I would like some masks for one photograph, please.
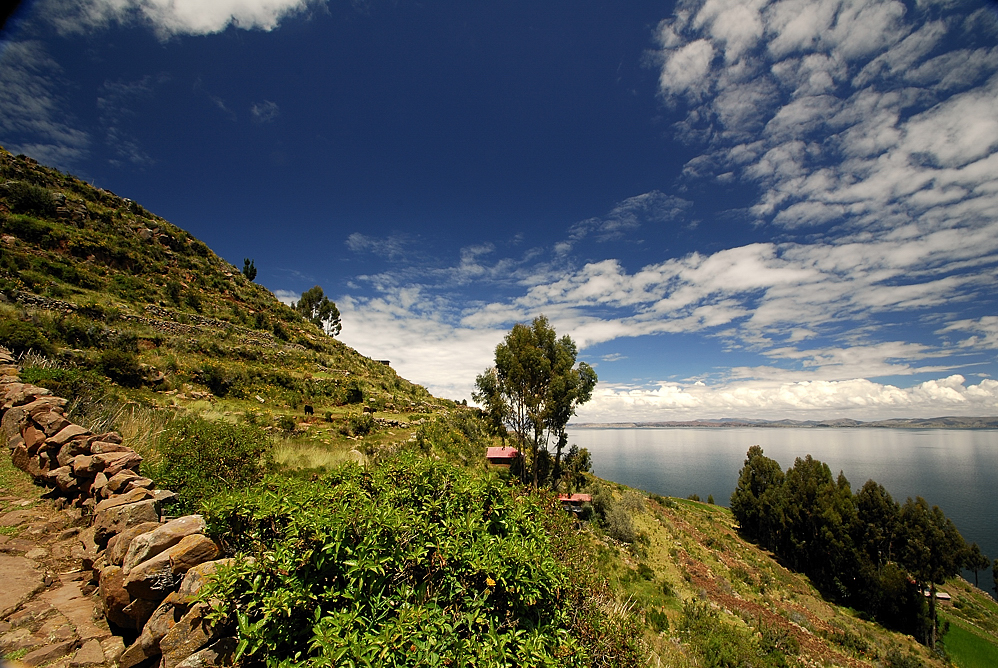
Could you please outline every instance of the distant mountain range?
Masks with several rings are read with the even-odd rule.
[[[921,429],[934,428],[957,429],[998,429],[998,417],[962,417],[947,416],[931,418],[903,418],[866,422],[844,418],[829,420],[811,420],[803,421],[786,419],[777,421],[730,418],[711,420],[636,422],[594,423],[571,423],[569,427],[582,428],[720,428],[753,427],[776,428],[849,428],[862,427],[866,428]]]

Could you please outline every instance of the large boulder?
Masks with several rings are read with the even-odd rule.
[[[94,513],[95,542],[100,546],[105,546],[110,537],[134,526],[147,522],[158,522],[160,518],[160,503],[153,498],[133,503],[109,507]]]
[[[206,562],[190,568],[186,574],[178,590],[178,593],[188,599],[192,599],[197,596],[203,586],[207,583],[208,579],[216,573],[219,568],[231,565],[237,561],[233,558],[225,558]]]
[[[75,466],[74,461],[78,456],[85,456],[89,454],[90,448],[85,438],[81,439],[73,439],[59,447],[56,458],[60,466],[66,466],[72,464]]]
[[[32,420],[43,432],[47,437],[51,437],[70,424],[61,411],[54,408],[37,412],[32,416]]]
[[[148,490],[139,488],[131,491],[124,494],[113,496],[98,503],[94,510],[96,514],[114,507],[131,504],[153,498],[153,494]]]
[[[122,471],[127,470],[134,472],[138,471],[142,458],[138,453],[130,449],[118,452],[105,453],[93,455],[93,464],[100,470],[104,472],[109,479]]]
[[[126,574],[135,566],[155,556],[179,543],[184,538],[193,534],[203,533],[207,527],[203,517],[199,515],[188,515],[168,522],[152,531],[141,535],[132,540],[127,553],[122,562],[122,566]]]
[[[207,647],[196,652],[177,664],[175,668],[214,668],[224,666],[232,666],[238,643],[237,639],[233,637],[226,637],[218,640]]]
[[[109,565],[102,569],[100,573],[98,590],[104,615],[111,622],[122,628],[131,629],[136,628],[135,621],[123,611],[133,601],[124,587],[124,575],[120,566]]]
[[[126,576],[124,585],[132,597],[150,599],[161,598],[174,589],[180,578],[192,567],[215,559],[219,554],[218,546],[210,539],[202,534],[194,534],[185,537],[179,543],[155,556],[133,567]]]
[[[41,477],[41,470],[38,457],[31,455],[23,444],[19,444],[13,451],[11,455],[13,465],[23,471],[36,478]]]
[[[204,619],[210,607],[204,603],[197,603],[181,619],[161,640],[159,644],[162,656],[161,668],[175,668],[183,661],[195,653],[217,640],[218,632]]]
[[[79,425],[69,423],[55,434],[47,439],[47,443],[60,448],[71,440],[78,436],[87,436],[91,434],[89,430]]]
[[[137,537],[143,534],[156,529],[164,525],[157,522],[144,522],[144,523],[131,527],[127,529],[110,539],[107,546],[107,557],[109,563],[121,566],[133,540]]]
[[[43,431],[32,424],[27,424],[22,430],[21,434],[25,446],[31,454],[35,454],[41,445],[45,442],[46,436]]]

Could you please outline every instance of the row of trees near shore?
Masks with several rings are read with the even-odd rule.
[[[772,551],[793,569],[806,573],[821,591],[842,603],[864,611],[885,625],[911,634],[934,648],[938,626],[935,607],[935,587],[954,575],[965,565],[976,572],[988,566],[986,557],[975,560],[972,555],[981,553],[975,544],[968,547],[956,527],[937,506],[930,507],[921,496],[898,504],[883,486],[869,479],[855,495],[843,473],[834,478],[828,466],[810,456],[799,458],[785,473],[776,461],[765,456],[760,446],[750,447],[730,506],[744,533]],[[929,589],[928,602],[922,592]]]

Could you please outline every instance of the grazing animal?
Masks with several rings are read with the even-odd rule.
[[[304,413],[306,416],[310,416],[314,415],[314,411],[313,406],[309,405],[305,405],[304,408]]]

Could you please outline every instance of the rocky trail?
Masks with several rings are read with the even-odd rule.
[[[87,524],[79,508],[65,507],[65,501],[39,499],[40,489],[17,490],[0,488],[0,651],[6,659],[27,666],[73,667],[115,665],[125,649],[124,638],[113,633],[100,610],[100,602],[90,581],[90,572],[82,569],[82,560],[85,550],[80,534]]]

